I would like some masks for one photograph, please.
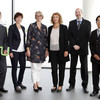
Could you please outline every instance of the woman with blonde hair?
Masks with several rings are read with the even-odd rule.
[[[62,24],[62,17],[57,11],[55,14],[54,12],[51,18],[51,22],[53,25],[48,28],[48,44],[49,58],[49,62],[51,62],[52,75],[53,83],[53,89],[52,87],[51,92],[55,92],[57,89],[57,92],[61,92],[63,84],[64,79],[65,65],[66,62],[69,61],[68,50],[68,35],[67,26]],[[59,81],[58,83],[58,78],[57,69],[59,65]],[[57,87],[58,84],[58,89]]]
[[[40,76],[41,68],[43,65],[43,61],[44,63],[46,56],[47,58],[47,46],[48,48],[47,41],[47,27],[43,24],[41,22],[44,17],[41,11],[37,11],[35,14],[35,16],[36,22],[31,24],[30,25],[28,29],[27,38],[27,53],[26,53],[28,57],[28,59],[31,63],[31,73],[33,84],[33,88],[35,92],[39,92],[37,91],[42,90],[42,87],[39,86]]]

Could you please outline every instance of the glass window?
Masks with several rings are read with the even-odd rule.
[[[22,24],[23,25],[26,27],[26,31],[30,23],[36,22],[35,21],[35,16],[34,16],[36,11],[42,11],[43,15],[44,15],[44,19],[43,19],[42,23],[48,26],[52,25],[51,24],[50,19],[51,19],[51,15],[55,12],[57,12],[61,13],[61,14],[63,18],[63,23],[67,25],[68,25],[69,21],[75,18],[75,9],[78,7],[82,8],[82,0],[69,0],[67,3],[66,0],[34,0],[36,1],[30,0],[15,0],[15,13],[18,12],[24,13],[23,14],[24,16]],[[44,68],[45,66],[47,67],[51,65],[49,64],[48,63],[48,57],[45,63],[44,64]],[[30,66],[30,64],[31,63],[27,62],[27,66]]]
[[[8,28],[9,26],[10,24],[11,26],[11,10],[12,12],[11,7],[12,7],[11,4],[11,0],[2,0],[2,2],[0,2],[0,11],[2,14],[2,18],[0,22],[2,24]]]
[[[12,13],[11,6],[12,8],[11,1],[12,0],[2,0],[0,3],[0,12],[2,13],[2,17],[0,21],[0,25],[1,24],[7,27],[7,31],[8,29],[12,22],[11,23],[12,20],[11,15],[12,17],[11,11]],[[10,61],[10,59],[8,55],[7,57],[7,66],[11,66]]]

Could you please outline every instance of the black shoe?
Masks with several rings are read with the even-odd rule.
[[[42,87],[38,87],[37,86],[38,90],[42,90]]]
[[[61,87],[61,89],[57,89],[57,92],[61,92],[62,91],[62,86],[58,86]]]
[[[0,88],[0,92],[7,93],[9,91],[4,89],[5,88]]]
[[[21,89],[18,85],[17,87],[16,85],[15,90],[17,93],[21,93]]]
[[[55,89],[51,89],[51,92],[55,92],[57,89],[57,87],[53,88]]]
[[[70,91],[75,88],[74,87],[73,85],[72,85],[71,84],[67,90],[66,88],[66,91]]]
[[[26,89],[27,87],[22,84],[18,85],[22,88],[20,89]]]
[[[58,93],[62,91],[62,88],[61,90],[57,89],[57,91]]]
[[[100,95],[99,94],[98,99],[100,99]]]
[[[33,89],[35,93],[36,91],[38,93],[39,92],[38,87],[36,90],[33,85]]]
[[[83,92],[87,94],[88,93],[90,92],[86,89],[88,88],[83,88]]]
[[[93,91],[90,95],[91,97],[97,95],[99,93],[97,91]]]
[[[0,92],[0,97],[2,97],[2,94]]]

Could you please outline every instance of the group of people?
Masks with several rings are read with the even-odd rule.
[[[26,89],[27,87],[23,85],[22,80],[23,82],[24,73],[26,64],[26,60],[25,58],[27,55],[27,60],[30,61],[31,65],[31,76],[33,84],[33,88],[34,92],[40,92],[38,91],[43,89],[42,88],[39,84],[40,80],[41,67],[43,66],[43,62],[44,62],[47,56],[49,56],[49,62],[51,62],[52,78],[53,83],[53,87],[51,88],[51,92],[61,92],[62,90],[64,80],[65,72],[65,68],[66,62],[70,61],[70,71],[69,86],[66,90],[66,91],[70,91],[75,88],[76,64],[77,66],[78,56],[80,57],[81,67],[81,75],[83,91],[84,93],[88,93],[87,84],[88,86],[88,68],[87,63],[88,47],[88,43],[90,44],[91,56],[92,67],[93,87],[93,91],[90,95],[90,96],[94,96],[98,94],[99,90],[99,86],[100,58],[100,16],[96,17],[97,29],[91,32],[91,25],[90,21],[87,20],[82,17],[82,10],[78,7],[75,11],[76,19],[71,21],[70,20],[69,27],[68,29],[67,26],[62,24],[62,18],[61,14],[57,12],[52,14],[51,19],[51,23],[54,24],[47,29],[46,25],[42,24],[42,20],[44,17],[41,11],[36,11],[35,16],[36,22],[30,24],[28,29],[27,36],[27,42],[25,42],[25,36],[26,38],[25,31],[25,27],[21,25],[22,20],[23,18],[23,14],[19,12],[16,13],[14,17],[15,23],[9,27],[8,33],[8,37],[7,35],[7,31],[5,27],[1,25],[0,26],[0,46],[3,46],[4,54],[8,53],[7,52],[7,46],[11,47],[10,48],[10,53],[9,55],[11,60],[12,68],[12,78],[14,86],[15,91],[19,93],[21,93],[21,89]],[[6,64],[6,57],[1,55],[0,56],[0,91],[3,92],[7,92],[9,91],[4,89],[4,85],[7,67]],[[17,69],[18,63],[19,61],[20,69],[19,74],[17,79]],[[57,70],[59,67],[59,74],[58,76]],[[70,60],[69,58],[69,53],[70,54]],[[100,95],[97,97],[100,98]],[[1,18],[1,14],[0,12],[0,16]],[[0,96],[2,96],[1,92]]]

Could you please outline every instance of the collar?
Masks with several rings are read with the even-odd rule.
[[[76,18],[77,22],[79,21],[82,22],[83,18],[79,19],[81,20],[77,19]]]
[[[100,32],[100,29],[97,29],[98,32]]]

